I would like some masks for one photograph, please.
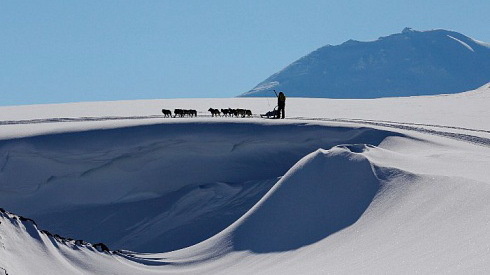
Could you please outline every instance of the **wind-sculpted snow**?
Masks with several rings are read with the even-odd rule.
[[[36,223],[32,220],[8,212],[0,208],[0,270],[7,274],[82,274],[83,271],[93,273],[102,272],[105,268],[96,264],[106,263],[114,262],[116,256],[113,252],[100,250],[100,244],[95,245],[78,240],[64,238],[56,234],[52,234],[46,231],[40,231]],[[114,270],[124,270],[124,267],[118,268],[116,266]]]
[[[387,137],[400,135],[395,133],[366,128],[328,127],[298,123],[271,125],[255,123],[217,123],[171,123],[114,129],[46,135],[0,142],[0,199],[3,207],[13,212],[35,219],[42,228],[63,235],[95,242],[101,241],[116,249],[127,249],[145,252],[160,252],[174,250],[195,244],[214,235],[235,221],[248,210],[300,159],[319,148],[326,148],[345,143],[363,143],[377,145]]]
[[[440,175],[449,165],[439,168],[430,162],[434,157],[443,162],[449,161],[439,155],[420,155],[428,146],[420,141],[395,138],[380,147],[363,144],[340,145],[328,150],[319,150],[308,155],[294,165],[276,185],[248,212],[233,225],[209,240],[183,251],[168,254],[167,262],[183,264],[190,260],[218,262],[222,270],[206,269],[209,273],[226,274],[235,270],[245,270],[249,273],[315,273],[320,269],[326,273],[385,273],[409,271],[414,273],[455,272],[484,272],[488,267],[488,259],[480,255],[489,249],[488,219],[487,214],[490,208],[486,202],[490,195],[490,187],[487,183],[467,178],[465,173],[451,177]],[[408,144],[417,145],[421,148],[409,147],[413,150],[410,154],[393,151],[395,142],[401,149]],[[241,252],[241,265],[244,269],[231,265],[233,256]],[[424,165],[431,165],[433,174],[424,174]],[[398,167],[389,167],[387,163]]]
[[[327,151],[320,149],[307,156],[297,163],[250,212],[237,227],[234,231],[232,240],[235,250],[249,250],[262,253],[292,250],[317,242],[357,221],[372,201],[380,186],[380,182],[374,173],[373,168],[368,160],[361,154],[363,145],[345,147],[338,147]]]
[[[79,245],[75,242],[41,233],[36,225],[17,219],[10,214],[0,216],[0,267],[9,273],[94,274],[106,273],[127,274],[199,274],[346,273],[485,273],[489,261],[483,256],[488,251],[490,240],[488,221],[490,191],[485,162],[490,159],[487,147],[430,135],[425,139],[377,129],[333,126],[329,124],[309,124],[287,121],[276,124],[208,122],[202,123],[162,124],[127,128],[58,134],[2,141],[0,148],[3,157],[1,177],[2,189],[1,203],[5,208],[36,220],[40,228],[71,238],[106,243],[112,249],[133,247],[140,251],[164,251],[189,246],[183,249],[164,253],[100,252],[91,245]],[[30,174],[19,175],[18,186],[4,179],[15,179],[12,173],[25,171],[21,167],[37,167],[37,178]],[[159,171],[158,178],[149,174]],[[466,166],[461,168],[462,155]]]

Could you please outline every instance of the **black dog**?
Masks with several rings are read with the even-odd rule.
[[[162,109],[162,113],[164,114],[164,117],[172,117],[172,113],[171,111],[166,109]]]
[[[184,110],[182,109],[175,109],[174,112],[174,117],[178,117],[176,116],[183,117],[184,115]]]
[[[209,110],[208,110],[212,115],[212,117],[217,116],[221,116],[221,114],[219,110],[217,109],[209,108]]]

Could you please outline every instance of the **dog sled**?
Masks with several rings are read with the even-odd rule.
[[[276,106],[272,111],[268,111],[267,113],[259,115],[263,118],[273,118],[273,119],[277,118],[278,114],[278,106]]]

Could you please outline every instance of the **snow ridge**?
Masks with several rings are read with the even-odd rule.
[[[31,274],[35,273],[54,274],[79,274],[80,270],[93,271],[95,270],[85,269],[90,266],[93,262],[107,261],[107,257],[119,252],[110,251],[103,243],[91,244],[80,240],[76,240],[62,237],[56,234],[52,234],[45,230],[39,230],[36,223],[31,219],[16,215],[0,208],[0,236],[2,240],[0,250],[0,264],[5,273],[9,272],[13,274]],[[85,258],[86,262],[78,262],[77,258]],[[107,255],[101,257],[100,253]]]
[[[363,144],[334,147],[329,151],[320,149],[305,157],[289,170],[281,180],[252,210],[233,226],[232,241],[235,250],[248,250],[258,253],[280,252],[294,250],[317,242],[357,221],[372,201],[380,186],[379,180],[373,172],[371,164],[361,153],[371,147]]]
[[[473,48],[466,43],[452,36],[448,35],[448,37],[458,42],[469,50],[473,52],[475,52]]]

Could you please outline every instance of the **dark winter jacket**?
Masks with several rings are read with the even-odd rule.
[[[281,107],[285,106],[286,97],[285,97],[284,93],[280,92],[278,96],[278,106]]]

